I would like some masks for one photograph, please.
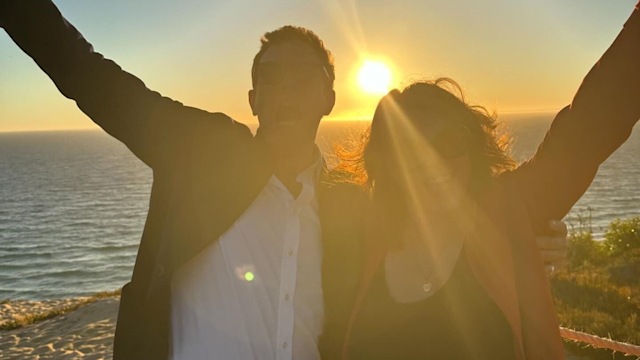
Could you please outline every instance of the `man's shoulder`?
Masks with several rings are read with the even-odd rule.
[[[184,106],[182,112],[174,114],[182,124],[182,129],[175,135],[184,136],[185,145],[200,156],[232,158],[243,155],[251,149],[254,137],[248,126],[240,122],[235,120],[228,115],[220,112],[211,112],[204,110],[187,106]]]
[[[231,131],[235,134],[245,137],[253,137],[251,131],[247,125],[234,119],[225,113],[219,112],[212,112],[202,109],[181,104],[182,108],[180,116],[189,119],[190,123],[200,125],[193,128],[195,130],[204,131],[208,128],[218,131],[223,130]]]

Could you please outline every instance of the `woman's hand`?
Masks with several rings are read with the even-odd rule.
[[[562,221],[558,220],[551,220],[549,223],[550,234],[546,236],[536,236],[536,242],[545,266],[545,269],[548,275],[552,274],[556,270],[565,265],[568,254],[568,233],[566,224]]]

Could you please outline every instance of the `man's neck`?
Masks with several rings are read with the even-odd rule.
[[[294,197],[294,198],[298,196],[302,189],[302,184],[297,181],[297,176],[303,171],[313,164],[315,160],[315,144],[307,149],[293,153],[289,153],[284,156],[281,156],[276,162],[274,174],[290,192]]]

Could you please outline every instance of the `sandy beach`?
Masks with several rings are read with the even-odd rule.
[[[120,296],[115,296],[96,300],[73,311],[12,330],[0,330],[0,359],[40,360],[45,359],[80,359],[85,360],[112,359],[113,353],[113,340]],[[38,301],[7,301],[0,303],[0,328],[9,322],[22,320],[29,315],[44,314],[64,308],[82,304],[91,298],[74,298],[58,300]],[[589,358],[567,354],[567,360],[585,360]]]
[[[80,307],[74,311],[12,330],[0,330],[0,359],[112,359],[112,346],[119,301],[119,296],[101,299]],[[0,304],[0,326],[9,322],[23,319],[28,315],[42,314],[82,303],[89,298],[76,298],[72,299],[32,302],[34,301],[10,301]]]

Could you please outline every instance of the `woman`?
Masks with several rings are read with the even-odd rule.
[[[535,246],[534,231],[544,228],[549,220],[563,218],[588,187],[601,163],[627,139],[640,115],[640,15],[637,7],[617,39],[586,77],[570,106],[559,113],[534,157],[517,168],[505,152],[505,142],[497,136],[495,119],[482,108],[471,106],[449,89],[458,90],[458,86],[449,79],[415,83],[400,91],[394,90],[382,99],[376,110],[362,158],[373,200],[373,216],[366,239],[367,253],[359,289],[347,324],[341,354],[345,359],[563,359],[564,354],[553,304],[541,261]]]

